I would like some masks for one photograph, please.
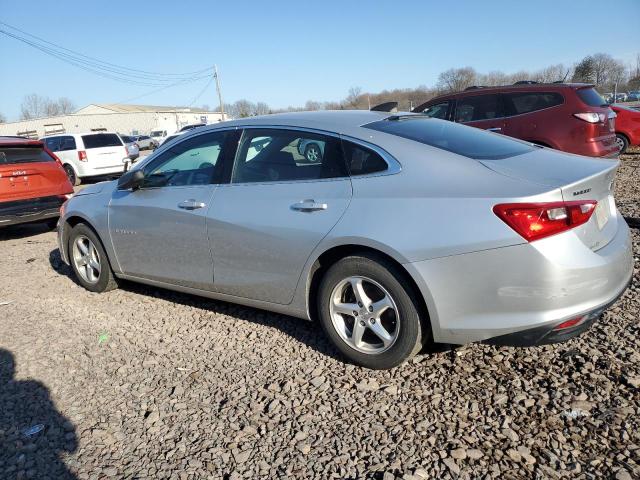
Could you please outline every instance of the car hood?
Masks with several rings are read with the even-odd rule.
[[[101,182],[95,184],[89,185],[81,190],[74,194],[75,197],[87,195],[97,194],[103,191],[107,186],[111,185],[115,185],[116,181],[107,181]]]

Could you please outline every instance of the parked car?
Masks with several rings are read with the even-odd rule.
[[[147,135],[138,135],[133,137],[135,141],[138,145],[140,150],[150,149],[154,149],[158,146],[158,142],[153,139]]]
[[[149,135],[153,141],[155,141],[156,145],[160,145],[164,140],[167,135],[167,130],[153,130],[155,131],[151,131]]]
[[[445,119],[492,131],[567,152],[598,157],[616,156],[618,152],[615,135],[615,115],[604,100],[590,84],[533,84],[468,89],[462,92],[440,96],[432,99],[413,110],[435,118]]]
[[[628,97],[626,93],[617,93],[612,97],[612,101],[609,103],[626,102]]]
[[[640,91],[629,91],[627,95],[627,101],[629,102],[636,101],[640,101]]]
[[[181,132],[177,132],[171,135],[164,137],[160,143],[159,146],[169,142],[181,135],[185,133],[187,131],[183,131]]]
[[[626,106],[614,104],[610,106],[617,116],[615,125],[617,142],[621,153],[625,153],[629,145],[640,145],[640,111]]]
[[[128,157],[133,163],[139,156],[139,146],[136,142],[134,137],[123,135],[119,135],[126,147],[128,153]]]
[[[52,228],[56,225],[59,215],[59,209],[64,202],[73,195],[73,188],[68,179],[60,161],[55,155],[45,149],[44,144],[40,141],[17,137],[0,137],[0,227],[14,224],[44,221]]]
[[[48,136],[42,139],[48,149],[55,153],[60,159],[72,185],[79,185],[82,178],[109,175],[122,174],[129,159],[129,153],[123,142],[116,133],[104,132],[92,132],[81,134],[63,134]]]
[[[88,186],[65,204],[58,232],[61,256],[72,268],[80,284],[93,293],[115,289],[120,278],[252,306],[307,319],[317,318],[331,341],[349,360],[371,368],[392,368],[413,355],[428,341],[456,344],[480,341],[509,345],[535,345],[565,340],[585,331],[626,288],[633,273],[633,260],[629,229],[614,203],[612,185],[619,161],[576,156],[423,115],[362,111],[291,113],[235,120],[189,131],[157,150],[116,181]],[[300,141],[324,142],[322,162],[310,165],[296,148]],[[254,156],[250,149],[257,138],[265,146]]]

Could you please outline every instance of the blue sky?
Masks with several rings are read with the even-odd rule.
[[[640,28],[635,20],[627,24],[623,19],[640,18],[640,0],[592,1],[563,0],[527,2],[505,1],[331,1],[313,2],[295,1],[165,1],[141,2],[73,0],[61,2],[0,0],[0,20],[70,49],[119,65],[150,71],[186,73],[218,63],[225,103],[242,98],[265,102],[272,106],[303,105],[306,100],[340,100],[352,85],[367,91],[435,84],[439,72],[452,67],[471,66],[482,72],[532,70],[560,62],[571,64],[590,53],[607,52],[631,65],[640,49]],[[147,93],[154,88],[124,84],[89,74],[0,34],[2,70],[0,77],[0,112],[11,120],[17,119],[24,94],[37,93],[54,98],[69,96],[79,107],[91,103],[116,103]],[[206,79],[191,84],[178,86],[138,99],[134,103],[188,105],[207,83]],[[218,104],[213,83],[196,104]],[[612,11],[623,20],[610,22]]]

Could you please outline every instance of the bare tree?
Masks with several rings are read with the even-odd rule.
[[[0,114],[0,124],[2,123],[6,123],[6,118],[1,112]]]
[[[21,106],[21,120],[25,120],[42,117],[46,115],[46,107],[50,100],[50,99],[34,93],[24,96]]]
[[[320,110],[322,107],[321,103],[316,101],[309,100],[305,103],[304,110],[309,111],[311,111]]]
[[[58,100],[57,104],[58,106],[59,114],[68,114],[72,113],[76,110],[76,106],[73,101],[66,97],[60,97]]]
[[[353,108],[357,107],[360,98],[362,94],[362,89],[359,87],[351,87],[348,92],[348,94],[345,100],[345,101],[349,106]]]
[[[265,115],[270,113],[270,109],[269,105],[264,102],[257,102],[254,108],[253,115]]]
[[[477,78],[477,73],[473,68],[469,67],[463,67],[465,68],[450,69],[440,74],[438,78],[437,87],[440,91],[447,92],[454,92],[461,91],[476,84]]]

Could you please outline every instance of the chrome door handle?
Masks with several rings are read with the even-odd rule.
[[[501,132],[502,130],[502,128],[500,127],[492,127],[494,128],[489,128],[486,130],[493,132]]]
[[[312,199],[308,199],[294,204],[290,207],[292,210],[306,212],[311,212],[315,211],[326,210],[329,206],[325,203],[319,203]]]
[[[178,206],[179,208],[187,210],[193,210],[202,208],[206,206],[205,203],[199,202],[193,199],[189,199],[179,203]]]

